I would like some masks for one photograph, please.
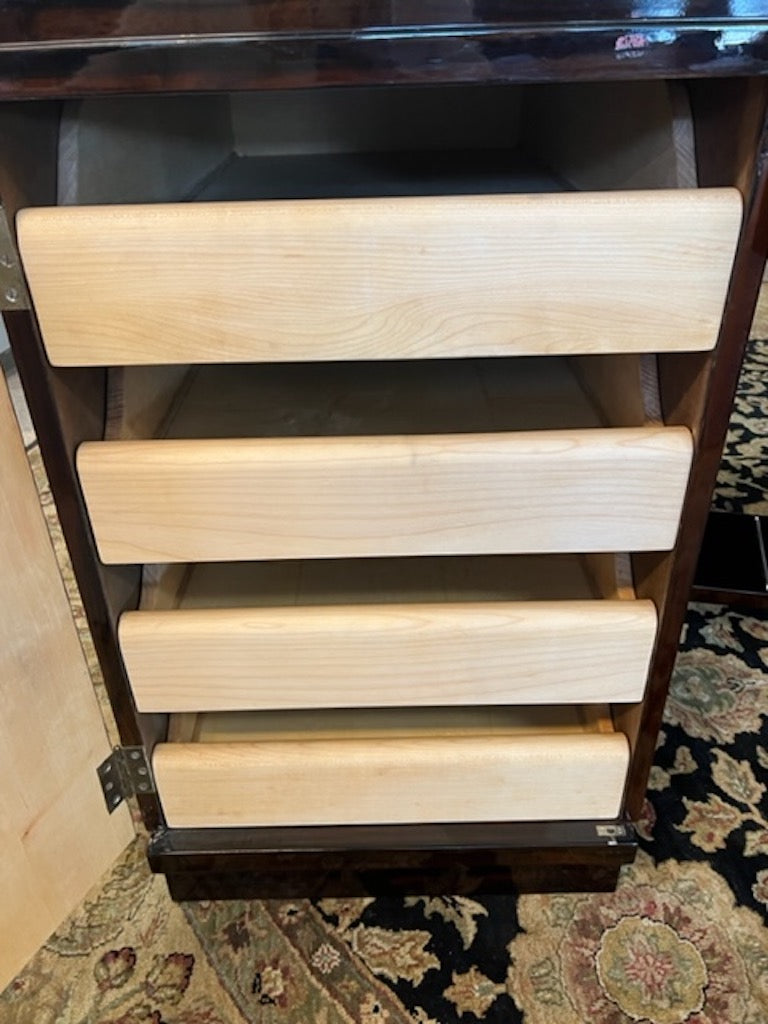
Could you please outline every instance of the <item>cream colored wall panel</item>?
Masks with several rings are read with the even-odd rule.
[[[741,219],[741,200],[737,190],[670,190],[547,195],[459,196],[25,209],[18,217],[20,249],[49,355],[59,365],[329,360],[706,349],[714,346]]]
[[[692,441],[686,428],[642,428],[392,437],[362,437],[84,443],[78,451],[78,468],[100,555],[105,563],[201,561],[277,558],[666,549],[673,545],[691,457]]]
[[[583,602],[418,604],[184,611],[125,613],[120,624],[120,642],[139,710],[147,712],[273,708],[632,701],[641,699],[655,633],[656,617],[652,602]]]

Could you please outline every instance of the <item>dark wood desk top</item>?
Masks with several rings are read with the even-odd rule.
[[[0,98],[26,98],[113,93],[328,86],[345,84],[503,82],[768,74],[768,0],[417,0],[57,0],[0,0]]]

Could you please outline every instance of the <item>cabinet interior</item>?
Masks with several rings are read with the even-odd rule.
[[[97,99],[68,104],[62,117],[58,202],[70,204],[557,191],[580,189],[693,187],[696,183],[692,127],[683,86],[654,82],[560,87],[454,87],[449,93],[424,87],[281,92],[225,96]],[[603,356],[373,363],[236,366],[112,367],[109,372],[106,439],[278,436],[545,429],[641,425],[662,420],[655,355]],[[218,564],[145,568],[141,607],[205,607],[314,602],[447,600],[557,600],[634,596],[628,557],[606,554],[445,560],[421,559]],[[189,728],[192,716],[173,716],[169,736]],[[204,716],[211,738],[223,718]]]
[[[64,104],[60,121],[57,202],[61,205],[295,198],[696,187],[694,126],[684,84],[657,82],[531,86],[357,88],[211,96],[88,99]],[[606,356],[316,365],[110,367],[105,438],[109,439],[222,437],[404,432],[544,429],[642,425],[663,419],[656,356]],[[389,563],[249,563],[145,568],[142,607],[215,607],[220,604],[363,600],[374,588],[377,600],[419,600],[419,589],[480,600],[501,590],[519,600],[634,596],[627,556],[603,555],[457,559],[458,584],[437,559],[396,559]],[[661,358],[676,369],[676,388],[700,394],[710,358],[696,354]],[[204,716],[213,742],[218,728],[230,729],[223,717]],[[186,716],[171,717],[171,736]]]
[[[150,374],[143,366],[111,369],[105,436],[107,440],[162,438],[172,439],[412,434],[632,427],[658,423],[661,418],[655,356],[622,356],[546,357],[329,363],[218,365],[162,368]]]
[[[423,86],[281,91],[201,97],[92,98],[67,104],[61,122],[58,200],[61,204],[150,202],[563,191],[570,189],[657,188],[696,187],[693,132],[684,85],[654,82],[536,86],[457,86],[441,90]]]
[[[634,598],[629,561],[625,554],[593,554],[481,556],[450,558],[435,557],[339,560],[335,559],[157,565],[144,566],[140,610],[236,608],[324,604],[328,605],[468,601],[581,601],[597,599],[625,600]]]
[[[609,708],[605,705],[559,705],[555,706],[398,708],[392,709],[341,709],[302,711],[216,712],[171,716],[169,742],[221,743],[338,740],[391,740],[436,737],[516,737],[534,735],[600,734],[614,732]]]

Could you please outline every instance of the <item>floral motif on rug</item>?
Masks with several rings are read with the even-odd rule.
[[[169,900],[163,879],[149,874],[143,842],[137,839],[117,864],[102,887],[93,894],[47,942],[26,968],[0,996],[0,1020],[5,1024],[243,1024],[243,1018],[220,986],[215,970],[202,950],[179,907]]]
[[[768,515],[768,389],[765,384],[768,377],[768,340],[754,339],[748,343],[713,500],[713,507],[722,511]]]
[[[521,932],[510,945],[509,986],[524,1014],[526,1024],[691,1024],[757,1024],[768,1019],[768,946],[763,919],[751,910],[738,906],[726,881],[706,863],[667,861],[656,868],[651,857],[641,852],[634,864],[624,869],[616,893],[599,896],[530,896],[519,899]]]

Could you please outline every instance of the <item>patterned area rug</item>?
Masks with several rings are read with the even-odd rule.
[[[342,1024],[473,1024],[764,1024],[768,1019],[768,738],[768,614],[743,615],[719,606],[690,606],[640,831],[642,848],[634,864],[624,869],[616,893],[467,899],[459,897],[304,901],[224,901],[174,905],[162,880],[148,873],[139,837],[105,881],[51,939],[0,998],[1,1024]],[[718,488],[718,507],[765,511],[768,422],[768,342],[755,342],[751,347]],[[76,616],[82,617],[73,588]]]
[[[768,515],[768,388],[765,383],[768,370],[768,340],[750,340],[741,375],[713,503],[713,507],[722,511]]]

